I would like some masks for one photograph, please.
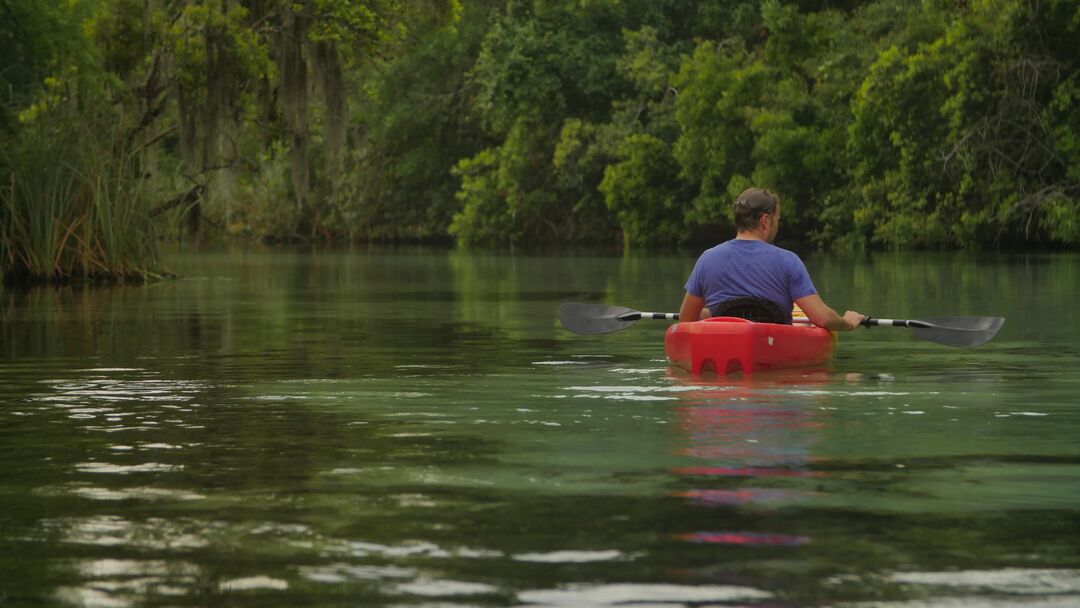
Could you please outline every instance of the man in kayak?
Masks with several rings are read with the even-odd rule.
[[[735,238],[705,251],[698,260],[685,286],[686,292],[680,311],[680,320],[688,321],[711,316],[733,302],[756,298],[775,304],[776,308],[768,306],[777,322],[790,324],[792,305],[797,304],[813,324],[834,331],[848,331],[858,327],[865,315],[850,310],[841,315],[827,305],[818,294],[801,259],[793,252],[771,245],[779,230],[781,207],[779,196],[765,189],[751,188],[742,193],[732,205],[737,234]]]

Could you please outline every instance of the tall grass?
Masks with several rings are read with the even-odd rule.
[[[5,138],[0,155],[0,263],[5,283],[33,283],[84,280],[119,282],[139,282],[162,277],[155,227],[150,218],[147,182],[142,178],[137,155],[126,145],[118,128],[96,128],[91,124],[65,120],[38,120],[21,128],[16,136]]]

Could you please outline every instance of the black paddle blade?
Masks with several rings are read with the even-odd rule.
[[[639,317],[634,315],[637,311],[624,307],[587,303],[564,303],[559,306],[559,318],[565,328],[570,331],[579,334],[598,334],[614,332],[633,325]],[[629,316],[629,320],[619,320],[620,316]]]
[[[915,336],[923,339],[950,346],[961,347],[977,347],[991,340],[1002,326],[1005,320],[1003,317],[937,317],[910,321],[909,326]]]

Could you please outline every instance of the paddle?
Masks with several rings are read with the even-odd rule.
[[[1004,317],[941,317],[907,320],[877,319],[867,317],[861,324],[866,327],[881,326],[908,327],[918,338],[949,346],[962,347],[975,347],[986,343],[994,337],[1005,321]],[[640,319],[655,319],[678,320],[678,313],[641,312],[624,307],[601,304],[563,303],[559,309],[559,317],[565,329],[578,334],[602,334],[621,330],[631,326]]]
[[[578,303],[565,303],[560,305],[559,312],[559,318],[566,329],[577,334],[602,334],[621,330],[631,326],[639,319],[655,319],[678,320],[678,313],[663,313],[641,312],[623,307],[600,304]]]
[[[936,317],[918,320],[874,319],[868,316],[860,324],[866,327],[879,326],[887,326],[908,327],[916,337],[944,345],[958,347],[975,347],[986,343],[994,337],[1005,321],[1004,317]]]

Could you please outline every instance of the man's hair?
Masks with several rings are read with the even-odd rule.
[[[757,188],[750,188],[741,193],[732,205],[732,209],[735,226],[738,231],[747,231],[757,229],[760,218],[765,214],[774,214],[781,198],[776,194],[768,190]]]

